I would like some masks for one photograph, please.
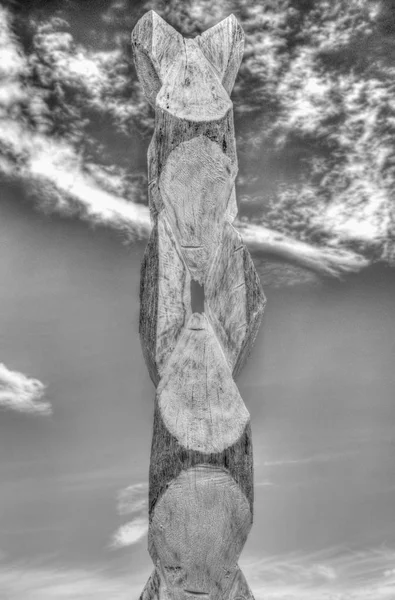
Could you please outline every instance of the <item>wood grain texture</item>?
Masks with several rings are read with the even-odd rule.
[[[182,470],[186,470],[200,464],[204,464],[218,467],[228,471],[240,488],[249,502],[251,514],[253,514],[253,461],[251,427],[248,421],[239,439],[232,445],[225,448],[222,452],[212,453],[198,451],[186,448],[180,443],[178,439],[169,432],[163,421],[157,401],[155,405],[154,424],[149,479],[149,513],[150,521],[157,501],[167,489],[170,482],[179,475]]]
[[[239,438],[249,420],[249,414],[234,382],[219,343],[204,314],[194,313],[181,335],[178,343],[168,362],[165,372],[157,388],[158,403],[164,423],[169,432],[186,448],[208,453],[222,452],[226,448],[234,444]]]
[[[181,252],[177,244],[173,233],[165,214],[161,213],[158,218],[158,230],[159,268],[158,311],[156,345],[156,357],[159,376],[162,377],[168,360],[175,349],[178,338],[191,314],[190,284],[191,276],[186,266]]]
[[[252,348],[262,317],[266,301],[259,278],[257,275],[248,251],[240,235],[230,224],[225,222],[222,242],[213,261],[207,278],[205,290],[206,294],[208,316],[220,341],[234,378],[238,375]]]
[[[228,202],[225,214],[225,218],[229,223],[233,222],[238,213],[238,209],[236,195],[236,190],[234,185],[228,201]]]
[[[230,99],[218,78],[211,64],[206,58],[196,41],[192,39],[183,39],[183,47],[174,57],[166,73],[166,78],[156,100],[157,106],[179,118],[197,122],[201,121],[216,120],[223,118],[232,107]]]
[[[140,20],[136,25],[132,33],[132,44],[134,52],[135,63],[141,85],[148,100],[152,106],[155,106],[157,95],[161,88],[166,77],[167,72],[182,50],[184,45],[182,36],[172,27],[153,11],[149,11]]]
[[[160,574],[157,568],[155,568],[150,577],[140,597],[141,600],[164,600],[163,585],[161,585],[161,579]]]
[[[186,592],[180,588],[185,581],[181,567],[167,567],[166,571],[167,577],[170,581],[170,586],[166,585],[165,577],[161,573],[159,569],[155,568],[148,581],[141,595],[141,600],[169,600],[172,598],[184,598],[187,600],[196,600],[196,594],[191,593],[191,590]],[[253,600],[253,596],[251,591],[240,568],[237,568],[232,582],[226,595],[227,600]],[[178,593],[172,594],[172,588],[177,590],[177,586],[179,589]]]
[[[159,185],[166,210],[172,229],[177,237],[190,272],[193,278],[203,284],[212,259],[221,241],[227,206],[233,188],[236,172],[231,162],[216,143],[212,142],[205,136],[198,136],[189,141],[180,143],[169,156],[160,177]]]
[[[232,110],[230,110],[221,118],[209,121],[202,121],[196,122],[178,118],[167,111],[157,108],[155,118],[155,128],[148,152],[148,162],[149,182],[157,181],[170,153],[182,142],[185,142],[199,136],[203,135],[213,142],[217,143],[227,157],[231,160],[232,164],[237,165],[236,148],[234,134],[234,123]]]
[[[248,535],[252,522],[249,504],[239,487],[226,471],[205,465],[201,465],[183,472],[171,482],[166,493],[162,496],[156,505],[149,532],[149,550],[154,563],[158,564],[171,597],[177,597],[177,592],[181,592],[181,598],[187,590],[205,594],[213,600],[221,599],[229,592],[238,573],[237,561]]]
[[[190,304],[190,275],[165,215],[161,214],[158,218],[145,251],[141,270],[140,287],[140,336],[143,352],[150,375],[154,385],[158,384],[166,363],[174,349],[179,335],[184,325],[191,313]]]
[[[196,38],[196,42],[215,69],[219,77],[226,92],[230,95],[240,66],[244,50],[244,36],[243,31],[234,15],[232,14],[220,23],[206,31]]]
[[[243,255],[244,251],[244,246],[241,236],[227,221],[224,225],[222,242],[211,265],[206,282],[205,291],[207,306],[207,313],[226,356],[229,367],[233,371],[248,328],[247,317],[245,276]]]
[[[227,597],[230,600],[254,600],[253,595],[241,570],[239,569],[235,578],[231,589]]]
[[[243,53],[243,33],[233,14],[195,39],[185,39],[151,10],[140,20],[133,31],[132,40],[137,72],[148,101],[155,107],[155,131],[148,150],[149,203],[153,228],[142,264],[140,299],[140,338],[150,375],[157,389],[155,404],[149,480],[149,549],[155,568],[141,596],[142,600],[195,600],[199,596],[211,600],[254,600],[237,563],[253,521],[253,463],[250,416],[233,380],[244,364],[256,337],[266,301],[259,279],[241,236],[231,225],[237,214],[235,179],[238,170],[232,106],[230,95]],[[197,288],[203,297],[197,301]]]
[[[156,224],[153,229],[149,240],[145,250],[140,273],[140,305],[139,328],[140,339],[144,357],[152,381],[156,386],[159,380],[158,375],[156,357],[156,343],[158,312],[159,264],[158,239],[158,225]]]
[[[264,310],[266,303],[266,298],[264,295],[259,278],[248,250],[244,245],[243,256],[245,278],[246,300],[246,315],[248,327],[241,350],[238,356],[236,364],[233,370],[233,377],[236,378],[242,369],[251,351],[256,339],[263,315]]]

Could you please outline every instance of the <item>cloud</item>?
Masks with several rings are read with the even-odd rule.
[[[53,139],[48,136],[31,132],[17,122],[5,122],[0,135],[0,140],[14,157],[21,157],[19,161],[9,159],[5,169],[8,176],[13,176],[23,180],[33,186],[38,205],[48,212],[56,212],[65,216],[77,216],[93,224],[110,226],[127,233],[131,239],[146,238],[150,229],[149,211],[146,206],[129,201],[105,190],[96,182],[95,177],[84,170],[81,159],[70,144]],[[103,173],[103,178],[105,177],[111,181],[111,176],[107,173]]]
[[[88,108],[112,118],[112,124],[120,131],[127,132],[136,117],[144,127],[151,126],[152,116],[150,119],[148,109],[145,105],[142,92],[130,79],[127,56],[118,48],[105,51],[95,51],[75,42],[69,28],[67,21],[53,17],[46,22],[37,24],[33,42],[35,52],[30,59],[30,65],[36,69],[42,87],[56,85],[61,89],[68,88],[77,91],[83,98],[83,105],[76,104],[78,116]],[[129,101],[125,100],[129,95]]]
[[[384,3],[340,2],[297,3],[287,0],[262,4],[246,0],[241,9],[238,2],[230,2],[218,18],[225,16],[227,10],[234,9],[246,33],[245,53],[234,92],[235,112],[251,116],[241,135],[243,153],[248,164],[245,191],[248,195],[248,178],[254,179],[252,187],[255,194],[258,181],[265,191],[265,178],[271,180],[271,168],[280,166],[281,174],[260,201],[261,222],[269,228],[299,239],[321,246],[338,242],[367,256],[377,255],[390,260],[394,228],[393,190],[395,186],[395,154],[393,141],[395,134],[395,104],[393,99],[394,51],[380,33],[379,13],[383,12]],[[169,16],[178,3],[170,1],[164,10],[164,17]],[[206,2],[199,1],[195,5],[203,9]]]
[[[60,566],[56,566],[44,568],[33,565],[16,563],[0,565],[0,586],[2,597],[14,600],[110,600],[128,600],[132,597],[138,597],[141,592],[144,579],[148,579],[149,571],[138,577],[134,574],[109,574],[107,569],[100,567],[93,569],[70,569]]]
[[[325,46],[326,34],[334,35],[331,20],[323,9],[322,31],[314,26],[308,36],[317,38],[317,44],[296,49],[292,56],[287,55],[284,31],[292,32],[291,12],[283,1],[279,11],[247,3],[242,19],[246,32],[246,53],[240,73],[239,85],[253,81],[258,95],[281,100],[278,114],[269,114],[268,126],[254,127],[260,143],[272,143],[274,153],[282,151],[294,134],[329,140],[348,153],[348,158],[335,167],[319,155],[308,158],[311,177],[295,185],[279,186],[272,199],[262,196],[261,207],[269,207],[268,217],[252,222],[243,217],[235,225],[240,228],[246,242],[256,255],[273,255],[312,271],[331,276],[360,270],[372,261],[362,256],[370,243],[383,244],[389,224],[388,197],[393,181],[386,166],[391,158],[391,135],[379,135],[379,111],[391,103],[386,87],[372,80],[359,90],[357,78],[332,79],[318,68],[317,49]],[[23,182],[32,199],[42,210],[80,218],[91,224],[108,226],[124,233],[128,240],[147,238],[151,229],[149,211],[146,205],[146,184],[141,168],[131,177],[129,162],[116,151],[114,155],[106,138],[118,134],[131,146],[139,142],[137,130],[151,131],[153,120],[138,84],[128,69],[128,58],[118,45],[105,51],[88,49],[74,41],[68,21],[53,17],[30,24],[33,32],[31,55],[26,55],[11,29],[11,14],[2,8],[0,12],[0,48],[6,56],[0,67],[3,78],[0,96],[0,148],[0,170],[4,176]],[[197,33],[197,19],[204,16],[203,29],[227,14],[231,8],[226,1],[216,4],[203,0],[189,7],[174,1],[167,6],[164,16],[191,34]],[[336,108],[332,100],[339,85],[344,97],[343,113],[349,120],[344,127],[328,128],[325,124]],[[356,240],[363,245],[351,250],[347,243]],[[101,127],[91,128],[99,112]],[[342,28],[343,44],[347,43],[347,28]],[[244,89],[244,103],[254,97]],[[247,134],[246,149],[251,140]]]
[[[45,390],[45,385],[36,379],[30,378],[22,373],[10,370],[2,363],[0,363],[0,407],[6,409],[22,413],[42,415],[50,415],[52,411],[51,403],[42,401]]]
[[[45,102],[45,89],[21,84],[21,78],[30,72],[31,66],[24,56],[16,38],[11,32],[9,13],[3,7],[0,11],[0,49],[6,49],[6,61],[2,62],[3,78],[0,99],[1,118],[0,145],[2,152],[0,167],[5,176],[24,181],[34,196],[38,205],[47,212],[53,211],[66,216],[78,216],[90,223],[111,226],[126,233],[130,239],[146,238],[150,229],[149,211],[147,207],[137,202],[140,198],[139,186],[131,181],[126,182],[121,168],[87,164],[76,149],[72,139],[52,135],[47,121],[50,117]],[[38,31],[43,50],[51,55],[54,69],[50,69],[51,77],[71,84],[78,82],[87,86],[90,90],[100,86],[102,71],[95,69],[96,62],[104,60],[101,54],[94,60],[80,54],[70,57],[67,53],[72,45],[69,33],[59,35]],[[26,110],[30,115],[30,121],[25,117]],[[125,190],[129,196],[128,200],[124,196]],[[36,126],[31,123],[32,118]]]
[[[147,515],[148,507],[148,486],[144,483],[139,483],[127,487],[119,492],[118,497],[118,514],[123,515],[135,514],[134,518],[129,522],[121,526],[115,533],[112,539],[111,546],[114,550],[130,546],[135,544],[145,537],[148,531],[148,519]]]
[[[110,119],[111,127],[127,135],[136,124],[143,130],[152,128],[153,120],[141,89],[130,75],[130,58],[118,36],[114,34],[110,50],[95,50],[76,42],[70,30],[70,26],[66,19],[50,16],[47,20],[41,19],[29,22],[34,34],[32,38],[32,52],[29,57],[29,67],[34,70],[38,81],[35,86],[35,92],[40,91],[47,98],[46,89],[56,88],[57,99],[65,115],[72,109],[82,128],[84,136],[88,136],[86,114],[88,110]],[[67,90],[73,90],[74,96],[72,104],[65,99]],[[108,28],[101,30],[102,38],[108,35]],[[100,134],[100,128],[94,135]],[[127,11],[130,18],[128,6]]]
[[[268,480],[261,480],[263,481],[258,481],[254,483],[254,487],[256,488],[259,487],[272,487],[276,485],[276,484]],[[256,463],[258,461],[255,461],[255,465]]]
[[[148,531],[148,518],[142,517],[137,517],[132,521],[120,527],[114,535],[112,542],[112,546],[114,549],[118,549],[134,545],[142,540],[146,535]]]
[[[395,596],[395,573],[392,567],[395,561],[395,549],[383,547],[355,551],[339,548],[331,548],[304,554],[299,552],[271,557],[254,559],[241,559],[240,565],[256,598],[268,600],[392,600]]]
[[[84,172],[78,158],[72,150],[70,146],[52,143],[48,140],[34,139],[30,138],[28,145],[37,148],[37,152],[32,152],[30,160],[25,171],[26,178],[33,177],[40,189],[45,188],[45,183],[53,184],[59,195],[49,194],[45,200],[51,204],[51,209],[62,214],[77,214],[83,219],[95,224],[107,225],[128,233],[133,239],[146,238],[150,229],[149,212],[147,207],[116,196],[102,189],[95,181],[93,177]],[[41,181],[44,185],[40,186]]]
[[[18,122],[6,122],[0,135],[0,139],[14,157],[23,157],[19,164],[9,161],[3,168],[7,173],[18,177],[33,185],[38,204],[45,210],[59,213],[66,216],[77,216],[93,224],[109,226],[125,233],[129,239],[142,239],[147,238],[151,229],[149,210],[147,206],[123,198],[102,188],[101,181],[107,179],[107,186],[111,186],[112,176],[98,166],[91,170],[91,174],[84,169],[80,158],[69,143],[58,141],[46,136],[28,131]],[[333,276],[352,271],[358,271],[369,263],[355,252],[327,247],[320,248],[294,239],[264,227],[244,222],[236,222],[235,226],[239,228],[247,245],[256,253],[264,253],[279,256],[318,272]],[[120,185],[115,175],[113,189]]]
[[[280,466],[297,466],[306,464],[331,462],[337,460],[344,460],[346,457],[353,456],[357,453],[353,452],[343,452],[323,454],[318,454],[311,456],[304,457],[292,459],[291,458],[287,458],[276,460],[265,461],[264,464],[265,467]]]
[[[148,486],[144,483],[139,483],[127,487],[119,492],[118,497],[118,511],[120,515],[126,515],[141,511],[147,508],[148,503],[147,500]]]
[[[355,551],[337,547],[308,553],[297,552],[269,557],[242,557],[240,565],[252,590],[256,600],[392,600],[395,596],[395,575],[393,567],[395,560],[395,549],[384,547]],[[61,598],[65,600],[125,600],[140,595],[152,569],[151,564],[140,573],[117,571],[113,573],[99,565],[95,569],[83,568],[67,568],[61,565],[41,566],[36,560],[36,564],[16,563],[0,563],[0,588],[5,598],[16,600],[57,600]]]
[[[315,246],[298,240],[260,225],[249,224],[244,222],[234,223],[240,230],[244,241],[251,250],[255,252],[275,255],[315,271],[331,276],[338,276],[344,273],[358,271],[369,264],[369,261],[357,253],[346,249],[326,246]]]
[[[24,161],[13,169],[9,164],[9,170],[34,186],[38,204],[45,210],[52,211],[68,216],[77,216],[93,224],[109,226],[125,233],[129,239],[142,239],[147,238],[151,229],[149,210],[146,206],[123,198],[105,190],[100,184],[102,179],[107,179],[107,185],[111,185],[111,176],[96,165],[94,172],[95,177],[86,171],[71,145],[57,141],[39,134],[28,133],[17,123],[8,123],[2,132],[2,139],[15,156],[24,156]],[[356,253],[347,249],[314,246],[259,225],[236,221],[235,225],[240,231],[247,246],[256,253],[279,256],[304,267],[331,276],[338,276],[343,273],[357,271],[369,264],[368,260]],[[118,184],[114,181],[115,190]]]
[[[2,109],[7,108],[10,104],[7,99],[7,91],[9,85],[11,91],[20,86],[19,76],[27,72],[27,67],[26,60],[19,46],[15,37],[11,31],[10,24],[10,16],[8,12],[4,7],[0,7],[0,48],[2,55],[2,60],[0,66],[0,75],[2,79],[1,101],[0,105]],[[11,98],[14,96],[11,93]]]
[[[1,139],[14,156],[23,156],[23,161],[15,165],[10,162],[2,168],[9,173],[23,179],[33,186],[38,205],[48,212],[56,212],[66,216],[76,216],[92,224],[108,226],[123,232],[131,239],[146,239],[151,229],[149,210],[145,205],[128,200],[104,189],[101,181],[105,180],[108,187],[114,180],[113,191],[119,186],[118,179],[96,165],[90,174],[83,166],[80,158],[69,144],[26,131],[19,123],[6,123],[1,134]],[[278,256],[317,272],[332,276],[338,276],[343,273],[357,271],[369,264],[368,260],[355,252],[346,249],[314,246],[260,225],[249,224],[244,221],[236,221],[235,225],[240,231],[246,244],[254,253]]]

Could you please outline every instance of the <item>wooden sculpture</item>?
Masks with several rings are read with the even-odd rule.
[[[237,166],[232,106],[230,95],[243,53],[243,32],[233,14],[195,39],[185,39],[152,10],[142,17],[131,34],[137,72],[146,97],[155,109],[155,130],[148,152],[149,200],[153,229],[142,263],[140,298],[140,332],[142,347],[151,378],[157,388],[149,480],[149,549],[155,568],[142,594],[142,600],[189,600],[202,596],[212,600],[252,599],[252,595],[237,562],[252,524],[253,512],[253,471],[250,418],[233,379],[240,372],[257,334],[265,303],[264,295],[250,256],[239,234],[231,224],[237,213],[235,186]],[[204,304],[199,303],[199,294],[204,297]]]

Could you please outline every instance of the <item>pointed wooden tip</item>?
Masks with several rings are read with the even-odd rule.
[[[137,73],[145,94],[151,105],[155,106],[156,97],[162,85],[164,77],[178,52],[183,39],[181,35],[161,17],[155,11],[151,10],[142,16],[135,26],[131,34],[132,46]]]
[[[178,37],[182,39],[182,35],[171,25],[166,21],[157,13],[153,10],[150,10],[142,16],[136,24],[132,32],[132,41],[135,43],[142,43],[146,44],[148,40],[151,44],[153,41],[153,33],[156,28],[162,37],[165,32],[172,37]]]
[[[152,9],[145,13],[145,15],[141,18],[145,18],[143,17],[148,16],[152,18],[157,18],[162,20],[163,21],[164,21],[162,17],[160,17],[160,16],[157,12]]]
[[[184,45],[183,36],[160,16],[155,10],[150,10],[142,16],[133,29],[131,37],[137,73],[148,101],[154,106],[157,95],[170,69],[174,64]],[[244,49],[244,33],[236,17],[232,14],[216,25],[207,30],[201,35],[196,37],[194,41],[212,66],[226,91],[230,95],[241,62]]]
[[[216,70],[226,91],[230,94],[241,62],[244,50],[244,31],[233,13],[216,25],[202,33],[196,40],[205,56],[209,60]]]
[[[181,34],[155,11],[151,9],[151,10],[146,13],[140,20],[147,19],[151,21],[154,26],[156,25],[162,28],[166,29],[173,34],[176,34],[182,38]]]
[[[154,12],[151,11],[143,16],[137,23],[134,28],[131,35],[131,39],[135,65],[138,77],[146,97],[150,104],[154,107],[156,98],[162,84],[159,76],[158,67],[154,59],[152,51],[153,41],[153,28]]]
[[[236,17],[232,12],[230,15],[223,19],[215,25],[214,25],[201,34],[201,37],[204,37],[210,34],[213,30],[218,29],[223,29],[228,28],[232,30],[237,31],[244,37],[244,33],[239,22]]]
[[[157,21],[161,21],[167,25],[166,21],[157,13],[153,10],[149,10],[138,20],[133,30],[132,35],[136,30],[136,29],[140,28],[145,25],[145,26],[148,24],[152,25],[157,19]]]

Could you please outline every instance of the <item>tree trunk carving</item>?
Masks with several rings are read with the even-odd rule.
[[[141,18],[131,35],[137,72],[146,97],[155,110],[155,131],[148,151],[149,203],[153,228],[142,263],[140,297],[140,334],[143,351],[151,378],[157,388],[149,481],[149,549],[155,568],[142,594],[142,600],[192,600],[202,596],[210,600],[252,599],[252,595],[237,562],[251,527],[253,516],[253,470],[250,417],[234,381],[243,366],[255,340],[265,305],[265,298],[248,250],[232,224],[237,212],[235,185],[237,165],[232,105],[230,95],[242,57],[244,39],[242,29],[233,15],[194,39],[185,39],[152,10]],[[197,293],[205,299],[199,304]]]

